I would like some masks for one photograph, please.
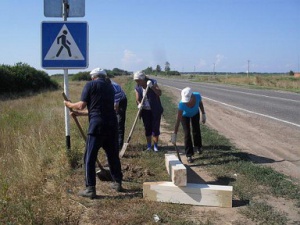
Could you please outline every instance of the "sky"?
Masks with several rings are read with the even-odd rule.
[[[154,70],[158,64],[163,70],[166,62],[170,62],[170,69],[182,72],[246,72],[279,73],[293,71],[299,71],[300,57],[300,0],[295,0],[85,0],[85,17],[68,17],[68,21],[83,21],[88,23],[88,67],[80,69],[69,69],[67,73],[75,73],[83,71],[90,71],[97,67],[108,69],[118,68],[130,71],[142,70],[152,66]],[[59,17],[44,17],[44,0],[0,0],[0,12],[1,30],[0,35],[0,64],[13,65],[19,62],[26,63],[39,70],[43,70],[49,74],[63,73],[63,69],[55,70],[42,68],[42,48],[41,23],[47,21],[64,21]]]

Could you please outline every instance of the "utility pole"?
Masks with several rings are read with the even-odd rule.
[[[248,78],[249,70],[249,66],[250,60],[248,60],[248,67],[247,72],[247,76]]]
[[[299,60],[299,54],[298,56],[298,71],[296,72],[300,73],[299,66],[300,61]]]
[[[213,75],[215,75],[215,63],[213,63]]]

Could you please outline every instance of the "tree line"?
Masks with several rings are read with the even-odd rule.
[[[59,84],[53,79],[45,72],[41,70],[38,70],[25,63],[19,62],[12,66],[10,65],[0,65],[0,95],[17,94],[27,92],[39,92],[39,91],[52,89],[55,90],[59,88]],[[147,75],[180,75],[179,71],[172,71],[170,67],[170,63],[166,61],[164,71],[162,69],[160,65],[157,65],[155,69],[148,67],[143,70]],[[112,69],[114,70],[106,70],[109,77],[112,78],[117,76],[132,75],[132,72],[131,72],[117,68]],[[79,81],[83,80],[86,81],[91,79],[89,73],[91,72],[79,72],[70,76],[73,81]],[[55,76],[62,76],[62,74],[56,74]]]
[[[171,75],[180,76],[180,73],[177,71],[172,71],[170,67],[170,63],[166,61],[164,71],[162,70],[160,65],[157,65],[155,69],[154,69],[151,67],[147,67],[146,69],[142,70],[145,74],[150,75]],[[115,68],[112,70],[105,69],[107,73],[108,77],[112,78],[117,76],[132,75],[133,72],[131,72],[117,68]],[[72,79],[71,77],[72,81],[74,81],[91,80],[89,73],[91,73],[89,71],[87,72],[81,72],[71,75]]]
[[[19,62],[13,66],[1,64],[0,69],[0,95],[7,94],[14,94],[26,92],[28,91],[33,92],[37,92],[48,89],[59,89],[59,84],[55,81],[51,80],[49,76],[46,72],[40,70],[36,70],[36,69],[28,65],[29,64]]]

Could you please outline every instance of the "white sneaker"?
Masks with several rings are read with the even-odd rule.
[[[159,151],[157,147],[154,147],[154,152],[158,152]]]

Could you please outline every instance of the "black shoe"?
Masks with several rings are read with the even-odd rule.
[[[121,183],[119,182],[114,182],[113,184],[112,182],[111,188],[117,191],[118,192],[123,192],[124,190]]]
[[[95,186],[89,186],[84,190],[79,192],[78,195],[82,197],[86,197],[92,199],[94,199],[96,196],[96,191]]]
[[[203,152],[203,151],[201,147],[198,147],[197,150],[198,154],[202,154]]]
[[[193,163],[194,160],[193,160],[192,156],[188,157],[187,158],[188,163]]]

